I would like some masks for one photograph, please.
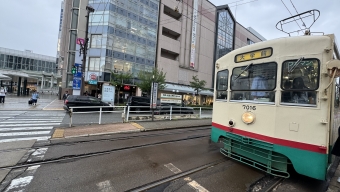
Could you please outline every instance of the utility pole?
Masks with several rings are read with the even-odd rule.
[[[95,9],[89,6],[86,6],[87,14],[85,17],[87,17],[86,27],[85,36],[85,40],[84,45],[81,45],[81,50],[80,50],[83,54],[82,65],[81,69],[82,73],[81,82],[81,86],[80,95],[82,95],[84,94],[85,84],[85,72],[86,58],[88,46],[89,39],[88,36],[89,18],[90,13],[95,11]]]

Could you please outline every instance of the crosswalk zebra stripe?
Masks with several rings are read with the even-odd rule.
[[[0,133],[0,137],[11,136],[21,136],[36,135],[43,135],[48,134],[52,131],[36,131],[34,132],[18,132],[4,133]]]
[[[19,125],[31,122],[44,123],[59,123],[62,121],[55,121],[51,120],[53,121],[47,121],[43,120],[39,121],[41,120],[35,120],[29,121],[25,120],[23,121],[19,121],[11,122],[5,121],[7,122],[1,122],[1,124],[17,124]]]
[[[9,142],[15,141],[30,140],[47,140],[51,137],[49,136],[45,136],[41,137],[32,137],[20,138],[4,139],[0,139],[0,143]]]
[[[54,128],[52,127],[22,127],[18,128],[2,128],[1,127],[0,132],[13,131],[23,131],[28,130],[26,131],[35,130],[50,130]]]
[[[47,123],[39,124],[41,123],[37,124],[20,124],[20,126],[36,126],[51,125],[59,125],[62,123]],[[3,127],[16,127],[19,125],[17,124],[11,124],[7,125],[9,124],[5,125],[1,125],[0,123],[0,128]]]

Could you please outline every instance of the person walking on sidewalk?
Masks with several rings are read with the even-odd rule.
[[[32,105],[36,105],[37,103],[38,97],[39,99],[39,95],[34,89],[32,96]]]
[[[66,92],[65,90],[65,93],[64,93],[62,98],[64,101],[65,104],[65,101],[69,95],[67,90]]]
[[[5,103],[6,89],[5,91],[4,87],[1,87],[0,90],[0,103]]]

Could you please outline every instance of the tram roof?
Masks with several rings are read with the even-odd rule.
[[[260,63],[269,61],[282,55],[287,56],[292,56],[304,54],[308,53],[309,54],[319,54],[324,51],[325,48],[328,47],[334,50],[334,38],[335,38],[333,34],[329,35],[311,36],[303,36],[287,37],[270,40],[259,42],[254,44],[239,48],[234,50],[222,57],[215,62],[220,64],[228,62],[235,60],[235,56],[243,53],[247,53],[268,48],[272,48],[272,54],[270,57],[264,58],[257,60],[252,60],[236,63],[233,65],[246,65],[250,63]]]

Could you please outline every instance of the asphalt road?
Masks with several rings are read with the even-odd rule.
[[[244,191],[253,183],[263,176],[263,173],[246,166],[227,159],[220,154],[217,146],[209,143],[209,136],[206,137],[196,138],[204,135],[209,135],[210,129],[200,130],[196,128],[189,132],[183,132],[183,130],[170,130],[144,133],[120,134],[109,136],[99,136],[91,138],[86,138],[87,141],[91,140],[91,142],[85,142],[79,138],[66,141],[69,143],[63,143],[67,140],[60,140],[53,144],[59,143],[64,145],[58,145],[50,146],[42,159],[58,158],[67,155],[77,155],[136,146],[145,146],[143,147],[115,151],[108,154],[60,162],[41,165],[37,168],[30,168],[35,170],[33,174],[24,173],[20,176],[30,180],[30,184],[23,190],[36,192],[43,191],[125,191],[145,184],[174,175],[173,169],[167,165],[171,165],[181,171],[186,171],[225,158],[225,162],[219,165],[173,182],[165,186],[161,186],[161,191],[196,191],[196,187],[200,186],[209,191]],[[189,139],[182,141],[172,142],[155,145],[146,146],[144,145],[155,143],[178,140],[179,139]],[[16,191],[13,187],[10,191]],[[22,181],[19,176],[18,181]]]

